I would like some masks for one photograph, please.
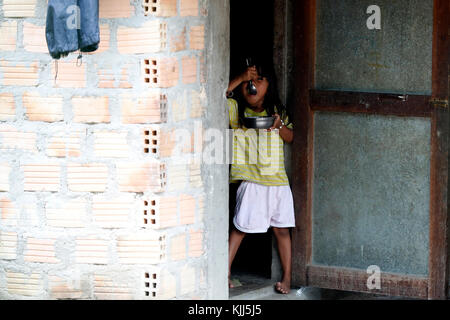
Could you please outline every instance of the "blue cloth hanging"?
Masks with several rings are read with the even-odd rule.
[[[51,56],[55,59],[59,59],[66,56],[70,53],[79,50],[82,52],[92,52],[97,50],[100,41],[99,22],[99,0],[49,0],[48,4],[46,26],[46,37],[48,49]]]

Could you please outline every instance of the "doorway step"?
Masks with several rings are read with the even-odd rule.
[[[290,294],[279,294],[274,289],[274,281],[263,277],[246,274],[232,274],[232,280],[234,280],[236,286],[229,291],[229,299],[232,300],[417,300],[403,297],[398,297],[364,293],[325,289],[313,287],[291,288]]]

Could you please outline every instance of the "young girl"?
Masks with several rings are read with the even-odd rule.
[[[232,263],[239,247],[246,233],[264,233],[272,226],[277,241],[283,273],[282,281],[276,283],[275,288],[279,293],[287,294],[290,290],[291,274],[291,241],[289,228],[295,226],[293,199],[284,165],[283,142],[291,143],[293,139],[293,125],[289,121],[286,110],[279,100],[276,85],[273,67],[256,62],[256,66],[248,67],[246,71],[230,81],[227,93],[231,129],[245,128],[242,122],[243,117],[267,116],[271,115],[276,116],[273,125],[268,131],[272,134],[276,134],[280,142],[278,168],[275,172],[268,175],[259,164],[239,163],[234,162],[231,167],[230,178],[231,182],[242,181],[237,191],[235,214],[233,221],[235,227],[230,234],[229,243],[229,277]],[[251,85],[250,80],[256,88],[256,94],[250,94],[247,86]],[[230,278],[228,286],[233,287]],[[233,89],[236,93],[234,97]]]

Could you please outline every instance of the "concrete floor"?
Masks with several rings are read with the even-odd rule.
[[[279,294],[274,289],[274,281],[257,276],[246,274],[232,274],[231,278],[236,288],[231,288],[229,292],[230,296],[230,300],[414,300],[409,298],[388,296],[373,294],[324,289],[311,287],[297,288],[292,288],[289,294]]]

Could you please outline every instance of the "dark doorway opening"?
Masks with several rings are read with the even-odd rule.
[[[231,0],[230,3],[230,61],[230,76],[233,77],[242,72],[246,57],[251,56],[257,56],[265,60],[271,60],[273,56],[274,17],[274,0]]]
[[[230,77],[233,78],[245,70],[245,61],[246,57],[252,56],[269,61],[273,59],[274,11],[274,0],[230,0],[230,57]],[[237,253],[231,269],[231,277],[235,276],[239,277],[246,276],[271,279],[272,251],[272,232],[270,228],[267,233],[253,234],[247,234],[242,243]],[[230,226],[230,231],[234,228],[233,221],[234,211],[236,203],[236,192],[239,184],[230,184],[230,200],[229,204],[230,212],[229,218]]]

